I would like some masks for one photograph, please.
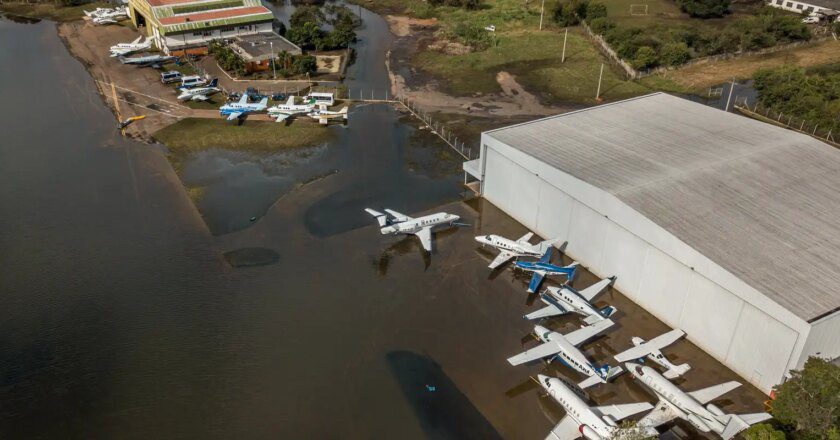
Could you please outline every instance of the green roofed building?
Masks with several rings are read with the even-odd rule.
[[[245,35],[272,32],[273,13],[258,0],[129,0],[129,10],[132,23],[139,29],[145,29],[146,34],[154,38],[156,46],[168,54],[181,55],[188,53],[200,54],[206,53],[208,42],[215,39],[227,39]]]

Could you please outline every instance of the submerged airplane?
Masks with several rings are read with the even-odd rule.
[[[122,56],[119,57],[121,63],[124,64],[135,65],[143,67],[149,66],[157,68],[161,67],[162,65],[177,59],[177,57],[156,54],[144,56],[134,57],[129,58]]]
[[[488,267],[492,270],[500,266],[512,258],[521,256],[536,257],[542,256],[546,251],[556,240],[549,240],[543,241],[537,244],[531,244],[529,241],[534,234],[531,231],[515,241],[496,235],[478,236],[474,239],[483,245],[492,246],[500,251],[497,257],[492,261]]]
[[[599,383],[605,383],[623,371],[621,367],[611,367],[607,365],[597,367],[590,362],[577,346],[594,337],[614,325],[614,321],[605,319],[581,328],[564,335],[547,329],[539,325],[534,327],[535,335],[543,344],[507,359],[510,364],[514,366],[547,357],[556,357],[567,366],[589,377],[578,384],[583,389]]]
[[[220,92],[221,90],[217,87],[218,79],[213,79],[207,86],[191,88],[183,87],[179,89],[180,93],[177,98],[178,100],[185,101],[189,100],[194,101],[207,101],[210,95]]]
[[[685,392],[655,370],[650,367],[628,362],[624,364],[634,377],[659,398],[659,402],[655,408],[638,422],[639,426],[654,428],[677,418],[685,420],[704,433],[715,432],[725,440],[729,440],[751,425],[772,418],[768,413],[741,414],[743,415],[727,414],[713,404],[703,405],[738,387],[740,383],[733,381],[690,392]]]
[[[144,41],[141,35],[137,39],[130,43],[119,43],[110,47],[110,56],[113,57],[125,56],[135,52],[146,50],[151,48],[152,44],[152,40],[150,37],[146,37]]]
[[[416,235],[420,240],[422,246],[427,252],[431,252],[432,244],[432,228],[442,225],[452,226],[460,225],[457,221],[461,218],[457,215],[445,213],[437,213],[417,218],[413,218],[389,209],[385,209],[385,214],[372,209],[366,208],[365,211],[376,218],[380,227],[380,231],[382,235],[390,234],[395,235],[400,234],[409,235]]]
[[[638,337],[631,338],[634,347],[613,356],[617,361],[622,362],[638,359],[646,358],[666,369],[664,376],[669,379],[674,379],[690,370],[690,365],[686,363],[678,366],[672,363],[661,353],[661,349],[670,345],[685,335],[682,330],[676,329],[647,341]]]
[[[609,318],[617,309],[611,306],[598,310],[591,303],[592,299],[606,289],[614,282],[615,278],[611,277],[600,281],[580,291],[566,285],[559,287],[548,287],[539,297],[547,306],[523,317],[530,320],[566,314],[570,312],[585,316],[584,322],[588,325]]]
[[[514,262],[514,267],[533,273],[527,292],[532,293],[536,292],[545,276],[552,275],[564,275],[570,282],[574,277],[579,262],[574,262],[566,266],[558,266],[550,263],[553,248],[549,247],[538,261],[534,262],[518,261]]]
[[[268,113],[269,117],[275,118],[277,122],[282,122],[291,117],[298,114],[307,114],[312,112],[315,107],[313,103],[314,101],[304,104],[295,104],[295,96],[290,96],[285,104],[276,105],[268,109]]]
[[[348,118],[348,107],[345,107],[338,111],[333,111],[327,110],[326,106],[322,105],[318,108],[313,110],[306,114],[309,118],[315,119],[322,125],[327,125],[331,119],[342,119],[346,121]]]
[[[220,107],[220,116],[227,116],[227,121],[232,121],[243,117],[249,114],[263,111],[267,108],[268,98],[263,98],[259,103],[249,103],[248,100],[249,95],[244,93],[238,102],[230,103],[224,105]]]
[[[646,402],[590,407],[585,400],[586,396],[571,383],[561,379],[538,375],[537,380],[541,387],[556,401],[564,408],[566,414],[548,435],[546,439],[570,440],[582,437],[591,440],[599,440],[611,438],[619,428],[617,423],[623,419],[653,408],[651,404]]]

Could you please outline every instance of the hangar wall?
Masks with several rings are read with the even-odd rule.
[[[568,241],[567,253],[600,277],[617,276],[616,287],[637,303],[672,327],[684,330],[691,341],[766,393],[781,381],[788,369],[799,366],[809,326],[779,306],[762,295],[736,294],[721,285],[720,279],[737,286],[733,276],[704,257],[692,254],[674,243],[686,245],[611,195],[548,166],[521,152],[485,136],[482,140],[482,196],[543,237],[557,237]],[[825,326],[828,332],[840,325],[838,318]],[[563,190],[572,188],[575,195]]]
[[[811,324],[812,328],[808,338],[799,363],[802,364],[807,360],[808,355],[812,353],[819,353],[819,356],[834,359],[840,357],[840,311],[835,311],[833,314],[817,320]]]

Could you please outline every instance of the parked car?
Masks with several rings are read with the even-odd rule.
[[[203,86],[208,82],[203,76],[197,75],[193,75],[191,76],[185,76],[181,78],[181,86],[179,87],[186,88],[190,88]]]
[[[165,71],[161,73],[161,82],[164,84],[169,84],[173,83],[180,82],[183,76],[180,72],[176,71]]]

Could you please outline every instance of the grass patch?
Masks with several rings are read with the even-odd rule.
[[[188,196],[196,207],[198,205],[204,196],[206,192],[206,186],[189,186],[185,188]]]
[[[581,103],[595,103],[600,65],[605,60],[578,28],[572,28],[569,33],[566,51],[566,61],[561,63],[563,36],[556,31],[520,31],[500,36],[498,45],[484,51],[454,56],[426,50],[418,54],[415,61],[419,68],[443,79],[442,85],[445,92],[459,96],[472,95],[476,93],[496,93],[501,91],[495,75],[501,71],[506,71],[516,76],[519,83],[548,102],[557,101]],[[600,97],[607,100],[615,100],[643,94],[662,87],[679,88],[666,79],[641,83],[625,80],[605,64]]]
[[[7,3],[0,3],[0,12],[30,18],[44,19],[59,22],[68,22],[82,19],[84,16],[84,10],[91,10],[100,7],[108,7],[112,6],[105,2],[97,2],[74,6],[63,6],[53,3],[26,3],[11,2]]]

